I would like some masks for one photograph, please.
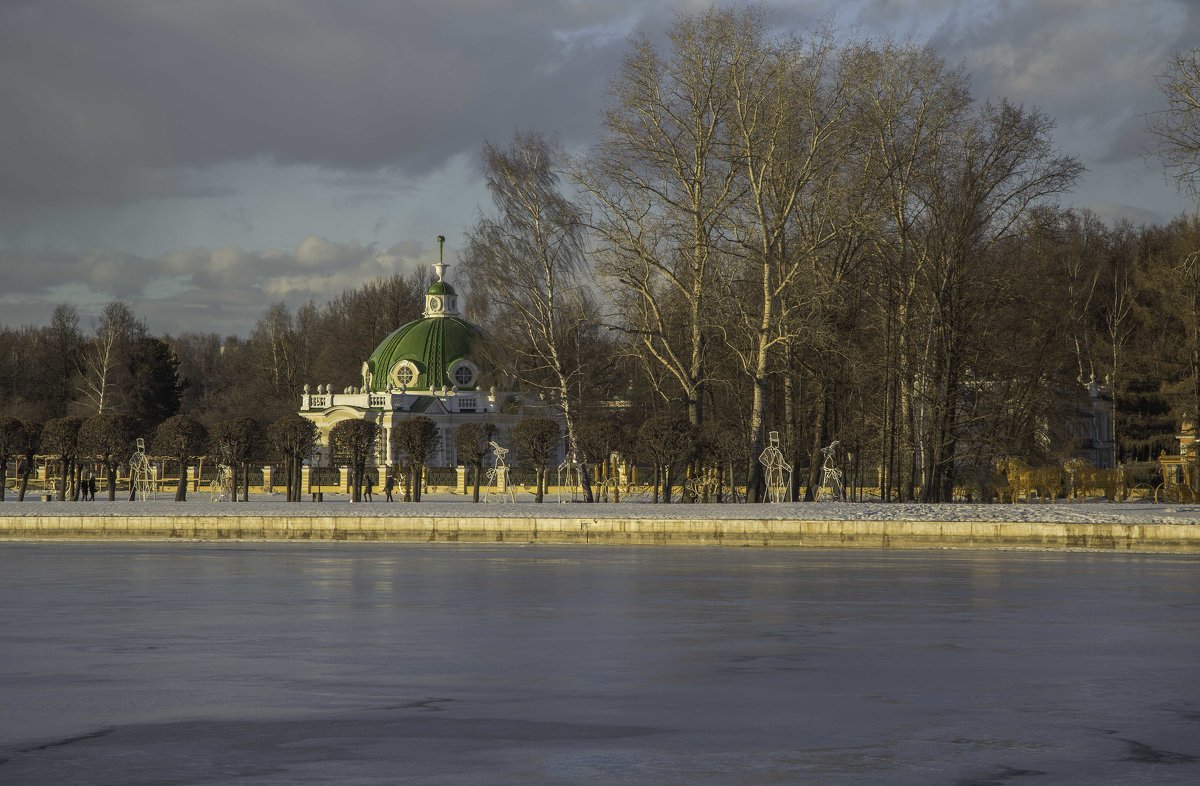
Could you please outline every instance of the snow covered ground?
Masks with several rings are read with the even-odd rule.
[[[930,521],[970,521],[1039,523],[1200,524],[1200,505],[1100,502],[1040,504],[802,503],[766,504],[655,504],[636,502],[586,504],[557,502],[552,499],[539,505],[531,499],[504,503],[471,503],[459,495],[444,492],[429,495],[420,503],[384,502],[380,493],[374,502],[352,503],[343,495],[326,494],[324,502],[287,503],[281,495],[252,494],[250,502],[212,502],[206,493],[193,494],[185,503],[175,503],[167,494],[146,502],[116,501],[76,502],[6,501],[0,504],[0,516],[110,516],[172,516],[187,515],[320,517],[329,516],[375,517],[432,516],[501,518],[560,517],[714,520],[720,519]]]

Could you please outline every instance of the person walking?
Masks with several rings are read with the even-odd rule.
[[[395,476],[389,473],[386,476],[384,487],[386,501],[393,502],[393,492],[396,482]]]
[[[92,473],[88,481],[88,490],[90,501],[95,501],[98,483],[95,475]]]
[[[368,502],[373,501],[372,497],[373,487],[374,485],[373,476],[370,472],[366,472],[364,479],[364,490],[363,499]]]

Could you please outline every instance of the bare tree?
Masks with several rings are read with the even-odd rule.
[[[816,38],[806,46],[797,41],[769,41],[765,36],[762,12],[751,10],[739,17],[730,60],[730,87],[732,98],[730,156],[741,166],[739,198],[731,207],[730,232],[740,242],[742,263],[735,275],[745,276],[745,292],[733,291],[732,325],[743,340],[732,354],[750,379],[752,392],[749,417],[748,496],[752,502],[763,499],[762,464],[756,459],[764,445],[768,375],[771,359],[807,326],[789,312],[809,306],[807,297],[787,297],[812,281],[815,255],[838,236],[840,213],[828,209],[841,185],[837,174],[854,143],[845,120],[850,107],[833,48],[827,38]]]
[[[1113,402],[1112,411],[1113,467],[1120,466],[1120,440],[1121,436],[1119,414],[1120,393],[1123,377],[1124,351],[1133,333],[1134,325],[1131,317],[1137,294],[1133,277],[1133,258],[1117,249],[1110,267],[1108,297],[1102,308],[1103,325],[1109,342],[1110,358],[1110,375],[1109,379]]]
[[[485,292],[495,331],[502,331],[511,371],[523,387],[545,390],[564,418],[569,450],[583,465],[582,479],[586,501],[593,501],[590,476],[576,431],[579,388],[575,381],[582,371],[583,357],[571,351],[572,337],[588,314],[586,282],[589,269],[583,254],[584,226],[579,208],[559,191],[559,170],[565,156],[557,144],[536,133],[518,133],[507,151],[485,143],[483,155],[485,175],[497,214],[481,216],[469,237],[468,263],[475,291]]]
[[[83,405],[89,414],[104,414],[116,408],[116,399],[122,394],[120,374],[128,367],[124,357],[129,354],[131,343],[145,335],[145,327],[136,317],[128,305],[120,301],[112,301],[104,307],[92,336],[82,347],[78,357],[79,381],[77,387]]]
[[[1180,191],[1200,200],[1200,49],[1193,49],[1189,52],[1176,54],[1171,60],[1165,73],[1159,77],[1158,84],[1168,103],[1167,108],[1148,116],[1148,128],[1158,141],[1156,153],[1165,165],[1168,178],[1176,184]]]
[[[700,14],[680,16],[668,32],[670,50],[661,54],[645,36],[635,40],[610,91],[612,104],[605,116],[603,139],[592,155],[580,163],[575,175],[595,207],[592,225],[599,237],[600,271],[610,283],[615,304],[622,316],[620,327],[634,340],[648,367],[657,370],[686,403],[689,422],[702,422],[708,346],[712,338],[709,321],[715,270],[725,244],[723,218],[736,193],[741,166],[726,154],[733,106],[729,86],[731,41],[738,35],[739,17],[734,11],[711,9]]]

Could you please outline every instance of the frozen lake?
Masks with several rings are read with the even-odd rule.
[[[350,544],[0,543],[0,782],[28,784],[372,783],[469,784],[1110,784],[1200,783],[1200,560],[1194,557],[1008,552],[890,552]]]

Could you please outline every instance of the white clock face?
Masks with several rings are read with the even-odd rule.
[[[434,296],[430,298],[430,309],[433,311],[442,311],[442,298],[439,296]]]

